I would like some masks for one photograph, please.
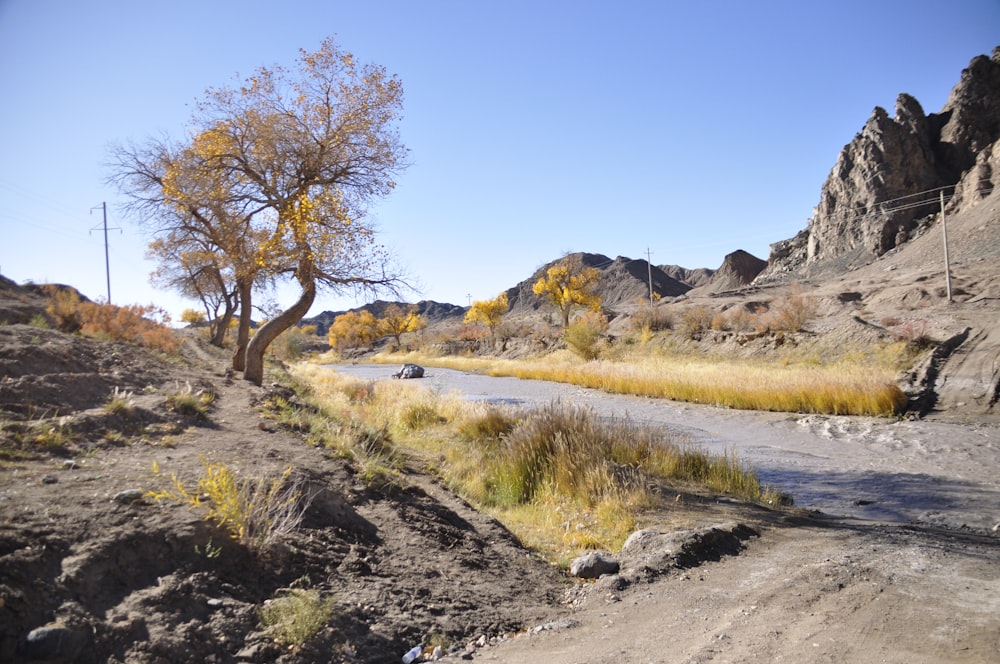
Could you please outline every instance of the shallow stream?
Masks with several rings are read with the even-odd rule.
[[[798,506],[841,516],[892,523],[918,522],[932,525],[989,529],[1000,522],[1000,428],[995,426],[861,417],[807,415],[745,411],[611,394],[560,383],[487,376],[446,369],[429,368],[420,382],[442,393],[457,391],[470,398],[530,406],[546,404],[555,400],[591,408],[601,416],[626,417],[677,432],[709,452],[733,450],[757,472],[762,481],[790,494]],[[329,368],[364,379],[388,379],[399,368],[393,365],[337,364]]]

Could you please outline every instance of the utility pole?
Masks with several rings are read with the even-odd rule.
[[[648,271],[649,293],[650,308],[652,313],[654,306],[654,301],[653,288],[651,268],[651,251],[647,246],[647,263]]]
[[[943,234],[945,269],[947,301],[952,304],[952,294],[950,268],[949,252],[946,219],[945,211],[944,194],[943,189],[940,192],[940,201],[941,217]]]
[[[101,206],[96,206],[91,208],[91,212],[99,207],[103,210],[103,225],[104,241],[106,265],[107,297],[107,303],[111,305],[110,272],[109,258],[108,237],[108,232],[107,217],[106,202],[103,202]],[[89,230],[97,230],[98,226]]]

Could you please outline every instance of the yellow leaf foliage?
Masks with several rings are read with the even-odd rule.
[[[488,326],[492,335],[497,327],[509,308],[509,301],[507,293],[503,292],[492,300],[474,301],[471,305],[464,319],[464,323],[480,323]]]
[[[379,334],[379,323],[372,313],[366,309],[359,312],[351,311],[340,315],[335,318],[328,332],[328,339],[331,346],[339,350],[350,348],[356,348],[369,345],[377,339]]]
[[[534,294],[546,297],[557,309],[561,313],[563,328],[568,325],[570,312],[575,305],[598,311],[601,305],[601,299],[597,291],[601,272],[591,267],[585,267],[577,260],[569,256],[548,268],[545,276],[539,279],[533,286],[532,290]]]

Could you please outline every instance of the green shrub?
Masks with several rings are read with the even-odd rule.
[[[608,321],[601,313],[590,311],[573,319],[566,328],[563,334],[563,338],[569,348],[580,357],[586,360],[596,359],[600,353],[600,342],[608,327]]]
[[[48,329],[51,327],[49,321],[47,317],[41,314],[35,314],[30,320],[28,324],[31,327],[42,329]]]
[[[105,410],[110,413],[124,416],[129,414],[135,406],[135,402],[134,395],[128,391],[123,391],[116,387],[109,397],[108,401],[105,405]]]
[[[335,606],[333,598],[324,598],[318,590],[293,588],[285,590],[281,595],[266,602],[259,612],[260,623],[264,630],[277,642],[283,645],[294,647],[301,647],[324,627],[333,615]]]
[[[435,406],[429,403],[415,403],[404,406],[399,415],[399,420],[403,427],[409,430],[418,430],[436,424],[440,424],[447,420],[439,414]]]
[[[471,414],[460,421],[458,425],[458,435],[466,441],[487,442],[498,442],[508,436],[518,422],[518,417],[507,408],[487,404],[483,410]]]
[[[186,417],[201,419],[206,417],[209,409],[215,398],[214,392],[207,390],[194,391],[190,384],[186,384],[186,387],[167,396],[166,403],[167,409]]]

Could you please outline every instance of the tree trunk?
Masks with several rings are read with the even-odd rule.
[[[215,269],[212,274],[223,300],[224,306],[224,312],[222,316],[218,317],[218,304],[213,305],[213,311],[209,311],[209,316],[214,316],[210,329],[211,333],[210,344],[223,349],[226,336],[238,302],[238,292],[229,290],[219,270]],[[206,298],[202,297],[204,303]],[[206,301],[206,310],[208,306]]]
[[[222,316],[216,318],[212,332],[211,344],[220,348],[224,348],[225,339],[229,329],[237,304],[234,300],[236,293],[230,293],[227,291],[224,296],[225,304],[225,309]]]
[[[249,341],[249,335],[252,316],[252,280],[237,282],[240,305],[240,314],[236,346],[233,357],[233,363],[232,367],[234,371],[241,371],[245,370],[247,348]]]
[[[269,345],[283,332],[291,327],[303,318],[313,304],[316,294],[316,283],[311,280],[306,280],[302,285],[303,291],[298,300],[289,308],[257,330],[247,347],[244,374],[244,379],[260,386],[263,380],[264,360],[264,354]]]
[[[216,319],[210,342],[213,345],[220,348],[224,348],[225,338],[227,333],[234,313],[234,308],[228,304],[222,317]]]

